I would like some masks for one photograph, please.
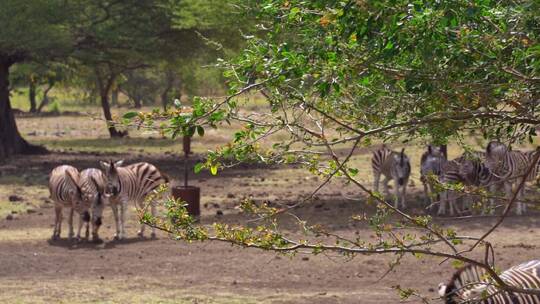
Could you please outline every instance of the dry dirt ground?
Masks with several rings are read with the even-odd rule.
[[[158,234],[158,240],[140,239],[135,236],[138,225],[133,210],[129,213],[130,223],[127,228],[129,238],[121,242],[112,241],[113,229],[111,212],[107,210],[102,231],[103,244],[73,243],[66,240],[51,242],[49,238],[52,232],[53,214],[52,204],[47,201],[46,180],[48,172],[55,166],[62,163],[75,164],[79,169],[97,166],[100,159],[125,158],[128,163],[143,160],[151,162],[173,177],[181,176],[182,161],[173,155],[140,155],[136,157],[120,154],[74,153],[29,157],[20,157],[0,166],[0,204],[7,201],[7,195],[17,195],[23,201],[13,202],[11,206],[23,205],[11,220],[7,220],[5,210],[0,220],[0,303],[401,303],[398,294],[392,287],[399,284],[403,287],[417,289],[425,296],[435,298],[438,283],[450,277],[453,267],[439,259],[406,257],[396,270],[381,278],[387,271],[391,256],[359,256],[351,260],[332,255],[313,256],[302,254],[290,257],[253,249],[244,249],[216,243],[188,243],[171,240],[164,234]],[[192,178],[192,184],[202,187],[202,224],[217,221],[233,223],[245,222],[246,218],[234,208],[247,194],[252,194],[254,199],[280,203],[296,202],[318,185],[319,181],[294,168],[268,168],[244,166],[222,172],[216,177],[202,173]],[[357,191],[339,184],[332,184],[317,196],[316,200],[294,211],[299,216],[311,222],[323,224],[331,231],[348,235],[355,234],[369,240],[373,235],[365,225],[352,223],[349,217],[369,209]],[[540,244],[540,221],[537,214],[519,217],[511,216],[489,239],[495,243],[498,266],[502,268],[537,257]],[[463,220],[436,219],[443,225],[451,225],[470,235],[479,235],[494,222],[494,218]],[[419,187],[410,187],[411,212],[421,212]],[[286,232],[298,235],[296,227],[284,219]],[[420,303],[419,299],[411,298],[407,303]],[[67,225],[64,221],[63,232],[65,238]],[[219,209],[224,215],[216,215]]]

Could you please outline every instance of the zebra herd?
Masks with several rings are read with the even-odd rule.
[[[123,161],[110,161],[106,162],[102,161],[101,166],[103,170],[91,168],[79,172],[74,166],[62,165],[53,169],[49,177],[49,189],[52,199],[55,203],[55,221],[52,239],[60,238],[63,215],[63,208],[69,208],[69,216],[68,220],[69,230],[68,239],[74,238],[73,217],[75,211],[79,216],[79,224],[76,237],[80,240],[82,225],[86,226],[84,238],[89,239],[89,225],[92,224],[92,240],[99,241],[98,229],[102,224],[102,215],[104,207],[108,205],[112,208],[116,229],[115,239],[123,239],[125,235],[125,213],[130,201],[135,203],[137,207],[142,207],[146,196],[160,185],[168,182],[168,178],[157,169],[154,165],[144,162],[123,166]],[[143,238],[145,225],[141,225],[139,236]],[[151,203],[151,214],[155,215],[155,206]],[[152,228],[151,236],[155,238],[155,228]]]
[[[489,193],[490,213],[494,210],[496,200],[495,193],[501,190],[505,192],[505,200],[513,196],[513,187],[517,186],[525,175],[527,181],[534,180],[538,174],[540,165],[537,155],[539,150],[527,151],[515,151],[510,149],[504,144],[497,141],[490,141],[487,146],[485,152],[479,152],[465,153],[456,159],[448,160],[446,153],[441,147],[428,146],[426,151],[421,155],[420,174],[426,200],[430,207],[439,204],[438,215],[444,215],[448,206],[451,215],[460,210],[457,205],[457,194],[449,187],[437,194],[434,188],[433,178],[441,184],[461,184],[467,186],[473,186],[485,189]],[[405,208],[406,187],[409,179],[411,170],[410,161],[403,148],[400,153],[391,150],[385,145],[373,152],[372,165],[374,180],[373,190],[378,193],[380,178],[383,174],[384,195],[389,195],[388,182],[393,179],[395,192],[394,203],[395,208]],[[516,214],[521,215],[526,211],[526,205],[522,201],[524,193],[524,187],[522,187],[516,201]],[[432,198],[437,198],[436,202]]]

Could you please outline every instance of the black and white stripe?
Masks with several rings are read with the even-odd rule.
[[[512,197],[512,189],[514,184],[519,184],[521,177],[525,176],[530,167],[533,167],[531,172],[527,177],[528,182],[532,180],[538,175],[539,163],[533,164],[537,152],[533,151],[529,152],[515,151],[510,150],[504,143],[493,141],[486,146],[486,164],[489,168],[501,181],[504,186],[506,197],[508,199]],[[523,187],[518,195],[518,202],[516,204],[516,214],[520,215],[525,211],[526,205],[521,203],[519,199],[523,197],[524,191]]]
[[[441,168],[441,172],[439,181],[443,184],[461,184],[467,186],[485,187],[491,191],[497,186],[498,179],[491,172],[484,163],[483,160],[485,157],[483,152],[470,152],[450,161],[445,162]],[[455,191],[449,190],[442,192],[438,214],[442,215],[446,213],[446,205],[448,205],[451,215],[454,215],[454,209],[459,212],[459,208],[457,208],[456,195]]]
[[[92,238],[95,241],[99,241],[99,237],[98,232],[99,228],[102,224],[102,215],[106,200],[105,193],[106,180],[105,176],[101,170],[94,168],[84,169],[80,174],[80,186],[81,188],[83,201],[85,205],[90,206],[91,210]],[[86,234],[86,238],[88,238],[88,228],[87,226]]]
[[[69,228],[68,238],[70,239],[74,237],[73,222],[73,214],[75,210],[80,216],[77,238],[80,238],[80,229],[84,221],[88,226],[89,216],[88,207],[83,203],[81,190],[79,184],[79,173],[77,169],[68,165],[63,165],[55,168],[51,171],[49,178],[49,185],[50,197],[55,203],[55,222],[53,232],[52,239],[56,239],[60,238],[64,207],[69,208],[70,212],[68,220]]]
[[[372,161],[372,167],[374,178],[374,191],[379,192],[379,183],[381,174],[384,175],[383,186],[385,195],[389,196],[388,185],[389,180],[394,180],[395,198],[394,205],[397,209],[400,202],[402,208],[405,208],[405,203],[406,189],[410,175],[411,168],[409,159],[402,148],[401,152],[396,152],[389,149],[384,145],[381,148],[373,152]]]
[[[469,303],[490,304],[512,304],[516,303],[529,304],[540,304],[540,296],[534,295],[502,291],[496,287],[494,280],[487,274],[486,270],[480,267],[472,265],[468,265],[456,271],[450,280],[447,284],[439,284],[439,294],[447,304]],[[536,289],[540,288],[540,260],[533,260],[510,268],[500,274],[500,278],[506,283],[515,287]]]
[[[130,201],[135,203],[137,207],[142,208],[145,199],[150,193],[161,185],[168,182],[168,178],[159,171],[154,165],[144,162],[138,163],[123,167],[123,161],[111,162],[101,162],[101,165],[105,171],[105,175],[107,180],[106,187],[106,193],[110,196],[109,200],[114,214],[117,232],[115,238],[122,239],[125,235],[124,229],[125,223],[125,211]],[[142,237],[144,233],[145,226],[143,223],[138,234]],[[151,213],[155,216],[155,205],[151,203]],[[152,227],[152,237],[155,237],[155,228]],[[118,214],[118,207],[120,207],[120,214]]]

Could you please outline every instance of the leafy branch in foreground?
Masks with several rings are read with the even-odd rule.
[[[351,220],[366,222],[376,236],[376,241],[331,233],[296,216],[293,208],[310,201],[305,199],[292,207],[272,208],[247,201],[241,207],[252,219],[244,225],[232,226],[216,223],[207,227],[190,223],[179,203],[167,201],[168,216],[161,219],[142,218],[145,222],[186,240],[210,240],[292,254],[302,251],[313,253],[336,252],[350,258],[360,254],[394,254],[394,265],[407,253],[419,258],[427,255],[475,265],[485,269],[499,289],[540,295],[540,290],[525,289],[510,285],[499,277],[493,265],[495,259],[493,247],[486,239],[507,216],[525,182],[525,176],[518,178],[519,184],[497,223],[480,236],[469,236],[437,225],[428,214],[413,214],[394,207],[364,185],[358,177],[359,169],[353,161],[356,151],[380,141],[405,143],[414,140],[445,143],[452,139],[462,140],[466,133],[504,140],[510,143],[533,139],[540,122],[538,74],[540,70],[540,57],[538,3],[533,1],[505,2],[471,1],[329,1],[265,0],[251,8],[258,14],[260,33],[248,37],[246,50],[235,60],[219,62],[229,80],[230,96],[220,99],[194,98],[190,109],[179,106],[175,109],[125,115],[126,123],[158,129],[171,136],[201,134],[198,129],[232,123],[240,124],[230,143],[208,154],[205,163],[196,167],[213,171],[241,162],[254,161],[284,165],[293,163],[322,178],[322,182],[308,198],[336,178],[356,187],[368,196],[368,203],[376,207],[372,214],[352,215]],[[278,218],[291,215],[297,222],[302,233],[285,236],[281,231]],[[266,103],[256,112],[249,111],[240,97],[248,92],[264,97]],[[402,296],[420,296],[414,291],[399,287]],[[483,249],[482,259],[472,259],[470,254]]]

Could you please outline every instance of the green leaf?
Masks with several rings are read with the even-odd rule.
[[[210,167],[210,171],[212,175],[216,175],[218,170],[218,169],[217,165],[213,165]]]
[[[128,112],[123,115],[123,118],[126,119],[131,119],[139,115],[138,112],[135,112],[131,111],[133,112]]]
[[[198,163],[196,164],[195,164],[194,168],[194,172],[197,173],[198,173],[203,169],[204,165],[203,163]]]

